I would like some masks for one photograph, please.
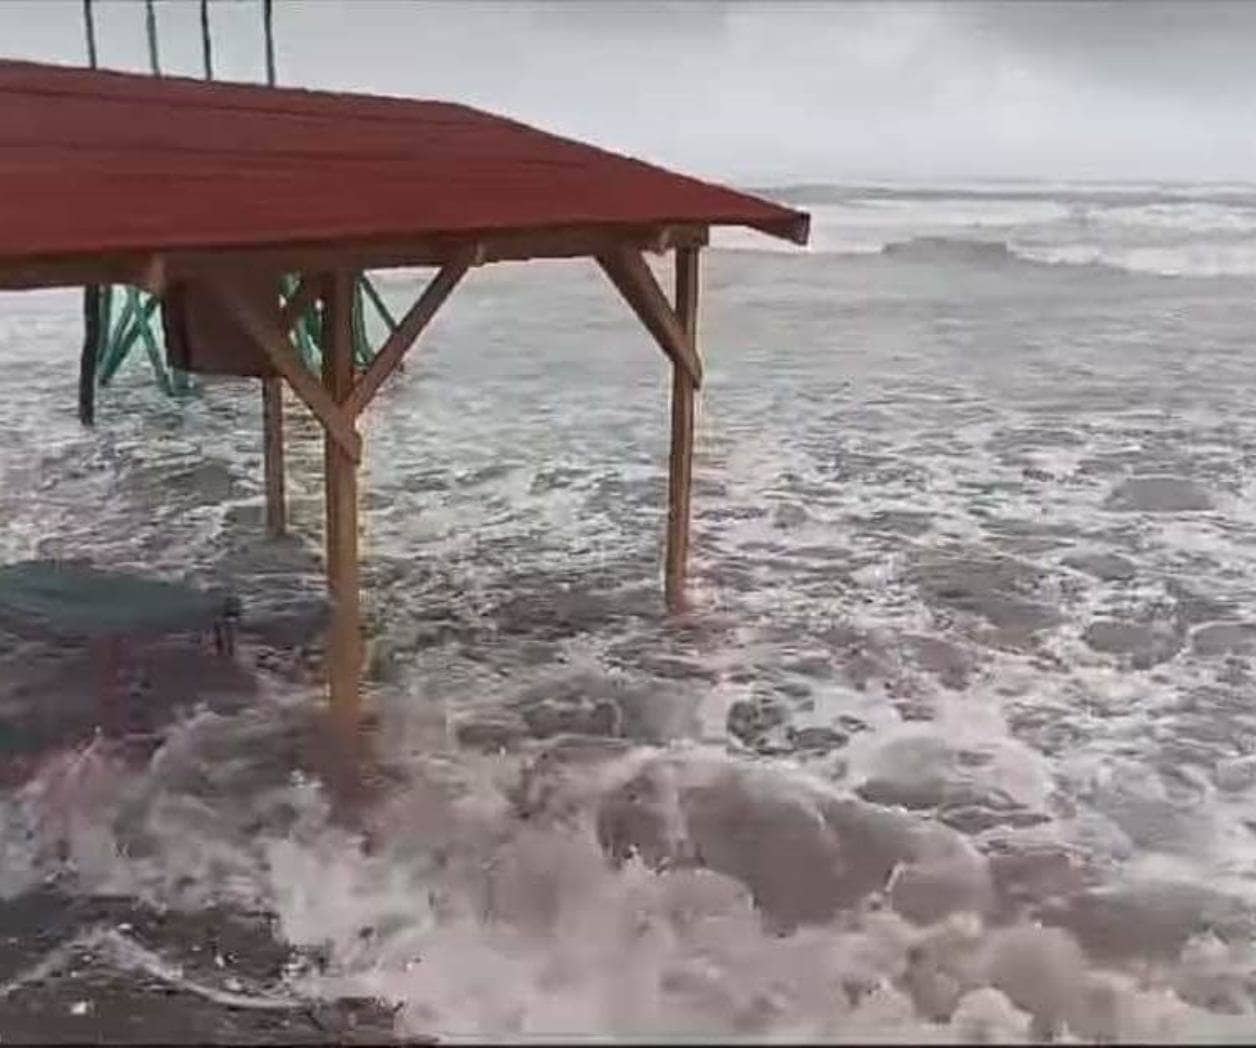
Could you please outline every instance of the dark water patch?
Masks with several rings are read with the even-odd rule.
[[[919,489],[927,486],[930,476],[928,470],[907,457],[896,454],[881,454],[846,451],[841,451],[834,458],[827,471],[834,481],[841,483],[857,482],[869,485],[893,487],[902,486],[911,489]],[[830,495],[834,494],[832,488],[823,488],[822,493]],[[800,490],[799,494],[807,493]]]
[[[591,475],[587,469],[567,467],[551,467],[536,471],[528,492],[534,496],[541,495],[572,488]]]
[[[257,693],[257,680],[241,660],[219,655],[187,642],[130,643],[121,661],[113,664],[104,653],[53,644],[24,646],[0,661],[0,754],[9,759],[32,758],[56,750],[73,748],[91,739],[99,731],[141,739],[154,739],[179,716],[199,707],[225,713],[236,712],[251,704]]]
[[[1150,881],[1142,883],[1096,888],[1072,895],[1062,902],[1043,906],[1039,914],[1044,923],[1068,929],[1092,957],[1102,962],[1127,961],[1136,958],[1175,960],[1191,937],[1211,932],[1224,942],[1250,941],[1256,929],[1253,912],[1243,901],[1211,888],[1190,882]]]
[[[131,899],[69,896],[43,889],[0,904],[0,965],[11,991],[0,996],[0,1026],[6,1039],[23,1043],[221,1043],[244,1044],[395,1043],[392,1009],[372,1000],[303,1001],[286,992],[283,975],[299,957],[277,938],[270,916],[215,907],[195,913],[154,910]]]
[[[792,502],[776,501],[769,515],[771,524],[774,528],[787,531],[799,528],[807,524],[811,518],[807,509],[801,504]]]
[[[1038,558],[1054,552],[1059,549],[1060,545],[1059,541],[1051,538],[1027,536],[1023,537],[996,537],[991,539],[991,546],[994,551],[1020,558]]]
[[[1213,657],[1223,655],[1249,655],[1256,654],[1256,624],[1246,623],[1214,623],[1197,628],[1191,635],[1191,649],[1194,654],[1205,657]]]
[[[653,619],[661,616],[658,596],[654,589],[610,592],[600,588],[576,589],[524,592],[506,598],[488,612],[497,630],[506,635],[530,637],[542,640],[556,640],[601,631],[633,619]]]
[[[133,468],[124,474],[119,487],[120,493],[137,504],[163,514],[198,507],[216,506],[232,498],[242,495],[244,491],[230,463],[220,460],[210,459],[189,467],[173,470],[167,465],[142,466]]]
[[[523,689],[509,700],[509,708],[517,712],[527,725],[530,734],[541,738],[569,734],[625,737],[647,742],[655,742],[692,735],[697,727],[696,718],[698,695],[673,685],[657,685],[591,671],[579,671],[563,675],[555,675]]]
[[[1094,651],[1126,657],[1134,669],[1145,669],[1173,658],[1182,648],[1183,640],[1177,632],[1142,623],[1101,620],[1088,625],[1082,635],[1084,642]]]
[[[1202,748],[1216,758],[1256,753],[1256,714],[1247,689],[1213,685],[1200,685],[1184,690],[1161,716],[1169,741],[1175,738]]]
[[[869,515],[852,515],[846,519],[859,531],[888,534],[912,538],[923,536],[934,528],[935,514],[910,511],[881,510]]]
[[[1007,707],[1006,716],[1009,730],[1013,737],[1049,757],[1060,755],[1083,745],[1090,736],[1090,728],[1075,710],[1052,703],[1036,701],[1032,702],[1014,702]]]
[[[1087,438],[1076,428],[1059,426],[1037,425],[1016,427],[1001,427],[992,432],[985,447],[993,451],[1026,452],[1046,448],[1075,448],[1085,445]]]
[[[734,702],[727,712],[726,727],[728,734],[755,752],[766,754],[790,752],[787,735],[790,718],[789,708],[784,702],[777,698],[767,696]]]
[[[1038,591],[1044,573],[1023,562],[1008,557],[993,559],[979,555],[950,556],[924,560],[910,570],[908,577],[917,587],[925,601],[937,608],[962,612],[980,617],[998,629],[1032,633],[1058,624],[1063,617],[1052,605],[1029,598]]]
[[[1178,624],[1193,625],[1220,620],[1231,620],[1239,613],[1234,601],[1199,592],[1194,583],[1186,583],[1175,577],[1165,579],[1165,591],[1173,601],[1172,612]],[[1207,576],[1216,566],[1215,560],[1209,556],[1197,561],[1198,574],[1194,577]]]
[[[698,507],[694,515],[696,520],[714,523],[737,522],[762,519],[768,516],[770,511],[765,507],[757,505],[733,505],[729,506],[720,506]]]
[[[598,815],[598,837],[612,856],[620,861],[636,853],[651,865],[696,863],[744,884],[772,928],[783,933],[804,924],[827,923],[840,911],[855,906],[870,893],[886,888],[892,906],[911,922],[928,923],[957,910],[988,908],[990,885],[984,861],[961,836],[947,828],[819,788],[785,784],[770,765],[729,760],[717,764],[665,757],[647,763],[601,799]],[[777,855],[790,855],[790,863],[770,861]],[[676,833],[678,820],[684,828],[683,836]]]
[[[1137,570],[1133,562],[1119,554],[1109,553],[1078,553],[1065,558],[1063,562],[1066,566],[1086,573],[1106,582],[1123,582],[1133,580]]]
[[[818,680],[829,679],[834,675],[835,669],[832,657],[824,655],[811,655],[782,661],[781,669],[786,672]]]
[[[667,478],[663,473],[647,478],[630,479],[612,474],[602,474],[595,479],[583,503],[584,512],[607,513],[617,516],[633,508],[649,507],[661,509],[666,506],[667,494]]]
[[[945,687],[955,690],[962,690],[967,687],[975,665],[973,658],[965,651],[956,645],[941,638],[919,635],[907,635],[902,640],[910,656],[919,667],[935,675]]]
[[[1104,509],[1126,512],[1170,513],[1208,511],[1214,508],[1213,499],[1206,489],[1197,482],[1187,478],[1165,476],[1134,477],[1118,485],[1104,501]]]

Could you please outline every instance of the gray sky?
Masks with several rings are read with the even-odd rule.
[[[838,3],[606,0],[407,2],[403,0],[276,0],[280,82],[460,100],[704,175],[754,183],[888,178],[919,182],[983,177],[1256,180],[1256,2],[1153,2]],[[0,0],[0,55],[76,63],[84,61],[81,0]],[[225,77],[257,80],[262,74],[260,0],[210,0],[217,65]],[[146,70],[143,4],[133,0],[95,0],[102,65]],[[192,0],[158,0],[163,62],[173,72],[200,73],[198,5]]]

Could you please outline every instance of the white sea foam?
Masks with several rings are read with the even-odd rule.
[[[1127,191],[1100,196],[1061,186],[1057,200],[1045,188],[1030,196],[1001,197],[996,189],[969,190],[950,198],[940,189],[915,197],[905,188],[889,198],[857,190],[847,191],[840,203],[798,201],[812,216],[811,252],[840,255],[877,253],[892,245],[925,238],[1004,245],[1013,256],[1029,261],[1057,265],[1103,266],[1128,272],[1178,276],[1248,276],[1256,273],[1256,196],[1213,194],[1203,198],[1183,192],[1166,195],[1164,190]],[[786,250],[785,246],[765,235],[739,230],[717,230],[712,239],[717,248],[745,250]]]
[[[191,716],[146,769],[127,768],[105,744],[57,754],[0,809],[0,894],[17,897],[55,875],[62,889],[194,910],[217,904],[274,912],[282,935],[327,963],[293,969],[286,988],[245,987],[248,1001],[369,994],[398,1005],[401,1031],[469,1038],[636,1037],[946,1041],[1027,1039],[1060,1020],[1074,1039],[1181,1040],[1229,1037],[1253,1025],[1243,938],[1209,912],[1200,887],[1249,903],[1253,855],[1245,658],[1194,652],[1199,630],[1252,621],[1253,507],[1241,469],[1253,441],[1246,291],[1165,281],[1126,299],[1123,279],[1059,281],[1060,270],[1024,265],[1013,282],[987,278],[1017,259],[971,251],[962,292],[950,296],[927,258],[903,282],[894,255],[834,266],[747,252],[710,257],[703,329],[712,362],[697,433],[692,619],[665,628],[656,614],[656,546],[665,504],[666,419],[663,363],[595,272],[507,268],[470,281],[421,355],[373,404],[364,503],[369,610],[397,676],[372,701],[383,712],[383,756],[404,774],[363,827],[340,824],[322,787],[290,767],[285,704]],[[177,575],[257,537],[226,514],[260,505],[257,402],[244,385],[177,409],[150,388],[141,362],[102,397],[101,425],[89,436],[73,421],[78,300],[69,295],[54,309],[0,329],[0,363],[18,392],[6,404],[1,546],[15,557],[54,548]],[[504,754],[451,753],[443,711],[518,725],[533,696],[614,698],[638,740],[696,729],[705,745],[665,747],[619,741],[526,780],[534,745],[507,737]],[[1160,950],[1150,930],[1123,955],[1098,956],[1083,920],[1036,930],[1030,902],[1095,886],[1092,920],[1156,931],[1158,906],[1185,953]],[[889,853],[888,874],[857,846],[851,869],[873,868],[848,908],[782,936],[791,896],[823,909],[851,827],[879,790],[873,838]],[[1208,490],[1216,511],[1179,515],[1104,508],[1128,475],[1186,475]],[[729,738],[730,707],[787,705],[793,727],[837,731],[831,754]],[[1059,201],[1012,201],[989,229],[969,199],[943,202],[940,236],[1007,241],[1006,225],[1065,224]],[[294,527],[318,542],[321,446],[294,407],[290,456]],[[1092,647],[1085,630],[1097,620],[1153,625],[1179,647],[1158,663]],[[207,455],[232,479],[228,503],[163,509]],[[1106,582],[1064,561],[1084,552],[1125,561]],[[612,864],[602,844],[635,836],[638,854]],[[139,955],[139,972],[171,974],[178,957]],[[749,841],[732,831],[767,810],[775,817]],[[820,204],[872,214],[928,210],[907,206]],[[930,234],[901,221],[884,243]],[[399,311],[418,285],[389,284]]]

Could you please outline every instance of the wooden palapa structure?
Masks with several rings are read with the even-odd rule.
[[[470,268],[501,260],[593,258],[671,361],[673,374],[665,592],[669,608],[682,605],[688,545],[695,394],[703,379],[696,332],[700,254],[712,226],[745,226],[802,244],[808,237],[808,215],[456,104],[139,76],[0,60],[0,289],[122,284],[162,297],[168,355],[188,370],[253,375],[263,383],[266,514],[271,532],[284,530],[282,381],[286,382],[320,421],[325,433],[326,567],[332,607],[327,656],[332,710],[349,723],[358,719],[361,660],[357,469],[363,451],[356,421]],[[437,267],[437,273],[366,367],[355,369],[352,299],[361,272],[392,267]],[[322,376],[309,370],[289,335],[296,318],[316,304],[320,310]],[[675,255],[675,298],[670,303],[642,252]],[[298,276],[296,290],[281,298],[281,281]]]

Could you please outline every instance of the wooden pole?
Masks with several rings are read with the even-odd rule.
[[[325,454],[327,571],[332,610],[327,652],[330,696],[334,721],[345,731],[356,731],[360,713],[359,681],[361,653],[356,461],[330,433],[324,435]],[[332,400],[341,405],[347,401],[353,384],[353,303],[355,274],[349,271],[338,271],[328,276],[325,283],[322,350],[324,387]]]
[[[283,384],[283,379],[277,376],[262,379],[262,392],[263,442],[267,533],[272,537],[280,537],[286,533]]]
[[[669,462],[669,502],[665,581],[665,600],[670,612],[684,611],[686,573],[689,543],[690,509],[695,403],[695,385],[693,375],[677,361],[673,363],[671,415],[671,442]],[[697,353],[696,331],[699,283],[699,248],[682,247],[675,250],[676,288],[676,312],[696,359]]]

